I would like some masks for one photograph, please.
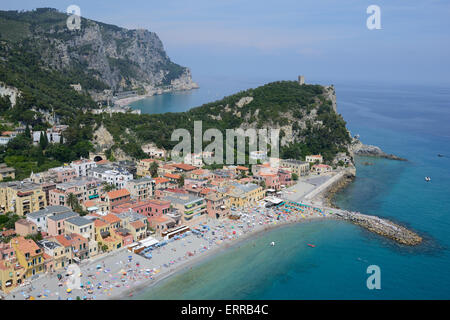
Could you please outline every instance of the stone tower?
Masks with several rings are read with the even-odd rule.
[[[301,85],[305,84],[305,79],[303,75],[299,75],[301,76],[298,76],[298,83]]]

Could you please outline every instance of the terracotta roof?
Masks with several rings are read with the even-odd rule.
[[[153,159],[147,158],[149,159],[142,159],[139,161],[144,162],[154,162],[157,160]]]
[[[214,189],[209,188],[203,188],[200,193],[205,195],[215,190],[212,190]]]
[[[69,235],[59,235],[55,237],[55,240],[63,246],[66,247],[70,247],[75,243],[83,242],[87,242],[87,239],[78,234],[74,233],[73,233]]]
[[[121,221],[116,215],[112,214],[108,214],[102,217],[102,219],[108,223],[116,223]]]
[[[84,200],[84,205],[86,208],[94,206],[97,204],[97,201],[93,200],[86,200],[85,202]]]
[[[236,169],[239,170],[243,170],[247,171],[250,169],[244,166],[236,166]]]
[[[156,177],[155,179],[154,177],[155,184],[160,184],[164,183],[169,182],[169,180],[165,178],[161,177]]]
[[[181,175],[177,174],[166,173],[164,176],[165,177],[175,179],[180,179],[181,177]]]
[[[32,240],[30,239],[26,239],[23,237],[16,237],[11,240],[13,244],[14,243],[17,244],[17,248],[23,253],[29,253],[31,257],[39,254],[41,253],[36,253],[37,250],[40,250],[39,246]]]
[[[53,258],[51,256],[46,253],[43,254],[44,260],[50,260]]]
[[[104,159],[102,160],[101,160],[95,163],[100,164],[107,164],[111,162],[109,161]]]
[[[319,165],[315,165],[312,167],[324,168],[328,168],[331,166],[323,164],[317,164]]]
[[[206,174],[207,172],[206,170],[202,169],[196,169],[198,170],[194,170],[189,173],[192,175],[199,175]]]
[[[274,173],[259,173],[260,176],[272,176],[272,177],[277,175]]]
[[[102,227],[107,225],[107,223],[99,219],[98,219],[94,221],[94,226],[97,227]]]
[[[1,231],[2,236],[6,237],[11,236],[16,234],[15,230],[11,229],[7,230],[6,230],[2,232]]]
[[[131,222],[130,225],[134,227],[136,229],[145,227],[145,224],[140,220],[136,220],[138,221]]]
[[[172,166],[185,171],[191,171],[197,169],[197,167],[187,164],[181,163],[177,163],[179,164],[172,164]]]
[[[107,196],[111,199],[116,199],[114,198],[122,197],[130,195],[129,191],[126,189],[118,189],[120,190],[115,190],[108,192],[107,191]]]
[[[152,222],[154,223],[156,223],[154,222],[159,223],[165,222],[170,219],[169,218],[164,216],[158,216],[154,217],[148,218],[148,221],[152,223]]]

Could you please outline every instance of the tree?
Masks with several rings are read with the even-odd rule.
[[[178,186],[181,187],[185,186],[184,185],[185,178],[184,174],[182,174],[178,182]]]
[[[155,161],[153,162],[152,162],[149,169],[150,173],[153,178],[157,176],[158,167],[159,167],[158,163]]]
[[[47,147],[49,143],[46,133],[43,131],[41,131],[39,143],[43,151],[44,150],[47,148]]]
[[[292,175],[291,176],[294,181],[297,181],[299,177],[298,176],[296,173],[292,173]]]
[[[25,137],[30,138],[31,138],[31,134],[30,129],[28,125],[27,123],[26,128],[24,133]]]
[[[105,182],[103,184],[103,191],[108,192],[112,191],[116,189],[116,186],[112,184],[107,184],[109,183]]]
[[[74,209],[78,204],[79,206],[78,199],[75,195],[76,194],[70,193],[69,192],[67,199],[67,203],[72,209],[73,211]]]

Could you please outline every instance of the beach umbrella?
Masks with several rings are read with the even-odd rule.
[[[72,291],[69,287],[66,291],[67,293],[71,293]]]

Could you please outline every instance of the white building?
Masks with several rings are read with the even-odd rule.
[[[261,160],[261,161],[266,159],[267,157],[267,152],[263,151],[251,151],[250,154],[250,158],[256,160]]]
[[[320,155],[309,155],[305,157],[305,161],[311,163],[315,163],[317,161],[320,163],[324,162],[323,161],[323,157]]]
[[[69,165],[76,170],[77,177],[83,176],[87,176],[88,174],[88,170],[89,170],[98,166],[97,165],[94,161],[89,159],[85,159],[81,158],[82,159],[74,161]]]
[[[63,131],[67,129],[68,125],[56,125],[51,128],[46,130],[45,134],[47,135],[48,142],[51,143],[61,143],[61,139]],[[38,142],[39,144],[41,133],[44,131],[33,131],[32,135],[33,139],[33,143],[37,144]]]
[[[113,169],[106,167],[99,166],[92,168],[88,171],[88,177],[93,177],[101,180],[117,187],[117,189],[121,189],[125,188],[126,182],[133,180],[133,174],[129,173],[128,171],[117,168],[118,169]]]
[[[163,149],[158,148],[154,145],[152,144],[148,144],[143,146],[142,147],[143,152],[147,154],[150,158],[162,158],[166,157],[166,151]]]

